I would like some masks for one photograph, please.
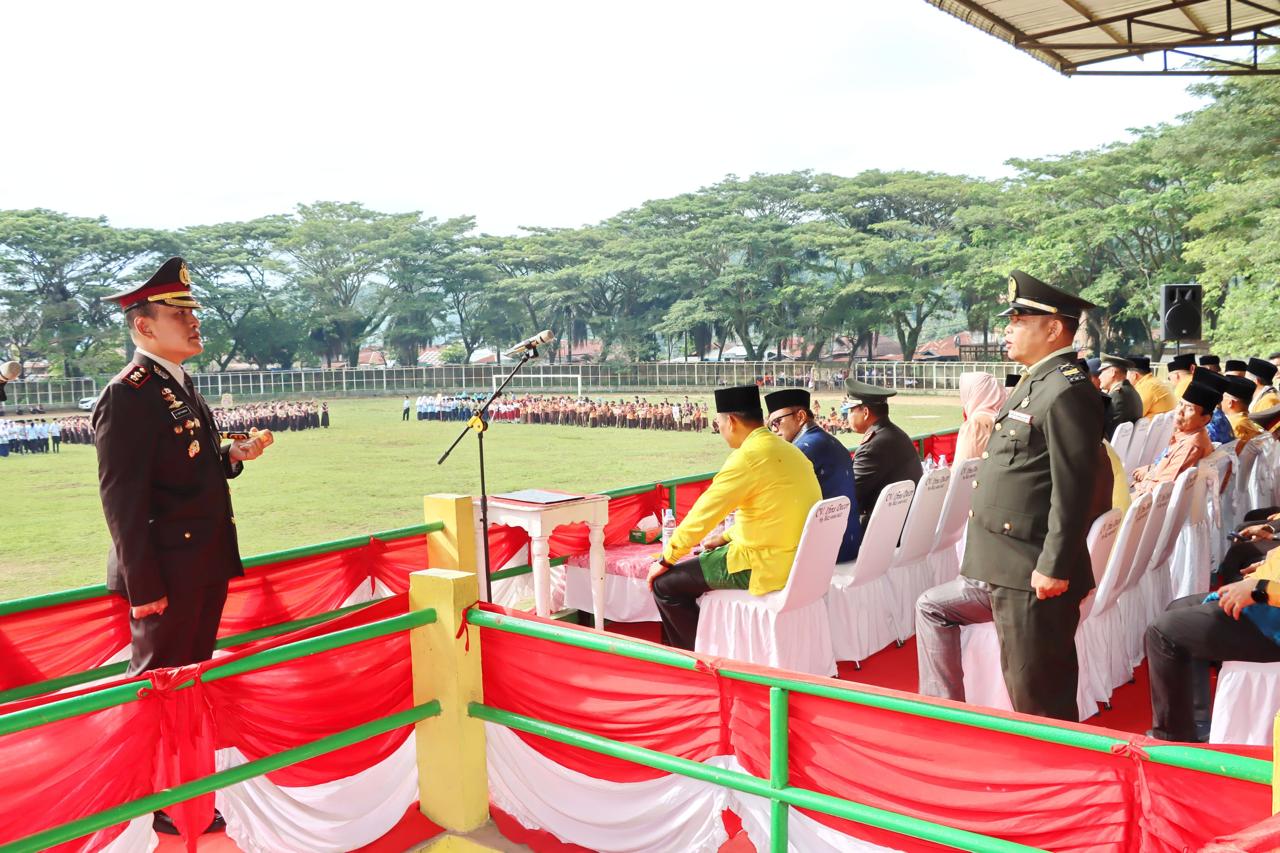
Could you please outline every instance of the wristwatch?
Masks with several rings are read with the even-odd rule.
[[[1269,600],[1268,591],[1269,581],[1265,579],[1258,580],[1254,588],[1251,593],[1252,600],[1257,603],[1267,603]]]

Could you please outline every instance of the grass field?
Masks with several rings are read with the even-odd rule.
[[[469,436],[443,467],[435,464],[461,425],[400,420],[400,398],[332,400],[330,429],[278,434],[276,444],[232,483],[242,553],[247,555],[421,523],[421,495],[437,492],[479,493],[475,440]],[[108,539],[98,500],[95,453],[92,447],[66,446],[59,455],[11,456],[0,461],[0,506],[5,511],[0,533],[0,600],[104,582]],[[602,490],[717,469],[728,449],[717,435],[503,424],[491,427],[485,442],[490,493],[529,487]],[[901,397],[893,403],[894,420],[912,435],[954,427],[961,419],[955,397]],[[824,410],[839,399],[821,397]],[[845,442],[854,444],[857,436],[843,435]]]

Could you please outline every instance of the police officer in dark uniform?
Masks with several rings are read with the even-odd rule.
[[[129,674],[210,659],[230,577],[242,575],[228,481],[241,472],[243,462],[261,455],[264,440],[237,440],[223,447],[211,412],[181,365],[203,349],[187,267],[182,258],[172,258],[141,286],[106,298],[120,306],[136,349],[133,361],[105,387],[92,418],[99,464],[100,495],[112,545],[108,560],[108,588],[127,597],[130,605],[132,648]]]
[[[859,521],[864,531],[877,499],[887,485],[906,480],[917,484],[923,473],[919,452],[907,433],[890,420],[888,398],[897,394],[895,390],[872,385],[851,378],[845,381],[847,398],[844,405],[850,428],[864,437],[856,449],[853,464]]]
[[[1000,640],[1002,671],[1015,710],[1069,721],[1079,718],[1076,700],[1078,669],[1074,638],[1079,619],[1079,603],[1094,584],[1086,539],[1091,523],[1111,506],[1112,473],[1102,442],[1104,427],[1103,405],[1087,374],[1077,367],[1072,342],[1082,312],[1093,305],[1019,271],[1010,275],[1005,340],[1010,358],[1024,366],[1022,379],[1002,408],[977,474],[960,579],[926,591],[916,603],[921,694],[963,700],[959,625],[994,620]]]
[[[1133,362],[1118,356],[1102,354],[1100,358],[1102,370],[1099,376],[1102,388],[1111,399],[1106,427],[1106,438],[1110,440],[1118,426],[1123,423],[1134,423],[1142,417],[1143,405],[1141,397],[1137,391],[1127,379],[1127,371],[1135,368]]]

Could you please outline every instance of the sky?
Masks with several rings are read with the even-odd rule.
[[[50,2],[0,6],[0,78],[6,81],[0,130],[0,208],[44,207],[79,216],[105,216],[116,226],[171,228],[255,218],[317,200],[356,201],[383,212],[417,211],[440,218],[475,214],[481,231],[507,235],[526,225],[570,227],[593,223],[648,200],[696,190],[726,176],[808,169],[847,175],[874,168],[928,170],[992,177],[1010,174],[1006,159],[1067,153],[1124,139],[1129,129],[1171,121],[1197,106],[1184,78],[1068,78],[920,0],[681,0],[398,2]]]

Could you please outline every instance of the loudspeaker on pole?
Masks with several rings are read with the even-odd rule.
[[[1167,341],[1199,340],[1202,335],[1202,287],[1196,284],[1162,284],[1160,309],[1162,338]]]

